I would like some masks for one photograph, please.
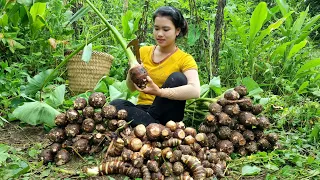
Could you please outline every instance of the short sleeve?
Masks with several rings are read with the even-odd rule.
[[[191,55],[188,54],[184,57],[183,57],[181,69],[182,72],[184,72],[188,70],[193,69],[198,70],[198,67],[195,60],[194,59]]]

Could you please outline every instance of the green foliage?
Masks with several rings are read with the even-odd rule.
[[[18,178],[19,176],[28,172],[30,168],[30,167],[27,161],[22,160],[16,150],[13,148],[4,144],[0,144],[0,167],[1,165],[0,172],[0,176],[4,179]]]
[[[27,102],[17,108],[13,111],[13,115],[18,119],[22,121],[31,125],[34,125],[43,124],[48,126],[51,127],[55,126],[54,120],[57,115],[61,113],[44,102],[40,102],[36,101],[37,102]]]

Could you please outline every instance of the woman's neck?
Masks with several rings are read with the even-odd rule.
[[[159,49],[158,48],[159,52],[164,53],[171,53],[176,50],[176,44],[174,43],[170,45],[165,47],[162,47],[158,45],[158,47]]]

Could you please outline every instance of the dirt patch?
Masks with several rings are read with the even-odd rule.
[[[34,126],[19,124],[21,123],[14,121],[16,122],[7,123],[6,122],[4,127],[0,127],[0,143],[6,144],[16,148],[19,149],[27,149],[37,143],[42,143],[43,147],[49,144],[49,139],[45,138],[45,134],[46,134],[44,129],[43,126]]]

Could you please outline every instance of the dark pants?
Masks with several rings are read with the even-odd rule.
[[[127,110],[128,114],[127,121],[134,120],[131,122],[131,126],[134,127],[139,124],[143,124],[147,126],[148,124],[153,123],[160,123],[164,125],[170,120],[176,121],[182,121],[184,116],[184,111],[186,100],[172,100],[156,96],[154,100],[152,105],[135,105],[129,101],[121,99],[117,99],[110,102],[110,104],[116,106],[117,110],[123,109]],[[187,84],[187,79],[184,74],[179,72],[175,72],[170,75],[165,82],[161,88],[168,88],[181,86]]]

